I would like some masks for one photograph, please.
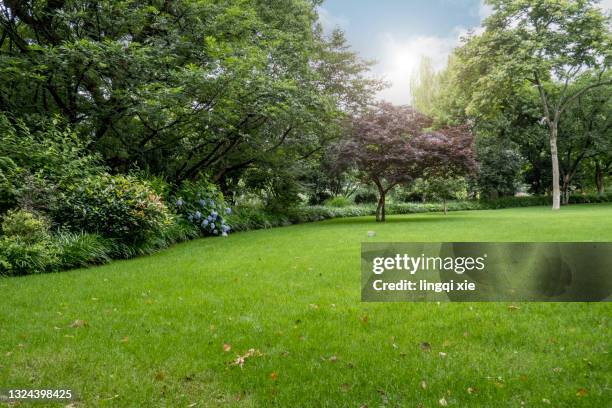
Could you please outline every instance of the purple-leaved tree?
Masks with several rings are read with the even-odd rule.
[[[432,174],[441,176],[465,174],[474,170],[476,166],[473,150],[473,138],[467,127],[448,127],[437,130],[428,130],[432,125],[431,119],[412,108],[383,102],[373,106],[363,114],[351,120],[349,136],[339,143],[337,159],[340,166],[357,168],[363,181],[374,184],[379,192],[376,221],[385,221],[385,206],[387,193],[398,184],[406,184],[426,174]]]

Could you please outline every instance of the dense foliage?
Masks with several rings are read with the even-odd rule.
[[[201,236],[226,236],[232,231],[310,221],[339,216],[374,214],[382,222],[386,212],[491,208],[519,203],[549,204],[604,200],[612,169],[612,88],[609,21],[593,1],[521,0],[490,0],[493,11],[481,31],[469,34],[451,56],[447,68],[437,73],[426,58],[411,81],[412,108],[374,101],[375,94],[386,85],[369,73],[372,62],[362,60],[349,46],[341,30],[324,31],[318,19],[319,0],[264,1],[260,0],[98,1],[0,0],[0,215],[4,221],[0,241],[0,271],[4,274],[21,274],[80,267],[157,251],[174,243]],[[517,199],[518,193],[534,196]]]
[[[434,131],[429,129],[433,122],[430,118],[411,108],[397,107],[387,103],[380,103],[352,120],[349,136],[338,145],[338,163],[347,167],[356,169],[364,181],[374,184],[379,194],[377,213],[377,221],[385,221],[385,205],[387,193],[399,184],[411,182],[424,174],[440,177],[449,177],[468,173],[476,168],[472,146],[472,137],[467,127],[454,127],[448,126]]]

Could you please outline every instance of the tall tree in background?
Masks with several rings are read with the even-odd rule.
[[[434,112],[434,102],[440,91],[441,82],[438,74],[434,70],[432,62],[430,58],[426,56],[422,56],[420,61],[419,68],[416,72],[414,72],[410,80],[410,84],[411,104],[413,107],[427,115],[432,115]]]
[[[612,146],[612,84],[607,86],[601,86],[581,95],[567,108],[559,130],[559,145],[562,201],[565,205],[569,202],[571,185],[584,163],[599,156],[602,151]],[[597,75],[587,72],[571,85],[570,89],[583,88],[594,82],[598,82],[602,79]]]
[[[557,141],[560,121],[565,110],[582,95],[594,88],[610,83],[603,79],[578,88],[569,86],[586,69],[597,69],[601,79],[610,64],[612,45],[607,19],[593,0],[488,0],[495,12],[485,21],[485,30],[483,34],[471,37],[458,53],[467,71],[480,72],[470,108],[474,112],[499,105],[509,90],[528,82],[538,89],[543,116],[542,121],[548,128],[552,172],[553,210],[560,209],[560,176]]]

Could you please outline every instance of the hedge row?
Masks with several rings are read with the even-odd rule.
[[[228,222],[232,227],[234,231],[242,231],[277,227],[336,218],[367,216],[375,215],[376,206],[372,204],[362,204],[342,207],[322,206],[304,206],[289,210],[282,214],[278,213],[267,212],[261,208],[251,207],[240,207],[228,218]],[[528,196],[524,197],[506,197],[490,201],[452,201],[447,204],[448,211],[488,210],[495,209],[537,206],[548,206],[552,204],[551,196]],[[392,215],[435,212],[443,212],[443,205],[439,203],[394,203],[387,205],[387,214]],[[595,203],[612,202],[612,192],[602,195],[575,195],[570,198],[570,204]]]

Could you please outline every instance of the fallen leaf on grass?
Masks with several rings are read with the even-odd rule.
[[[552,369],[553,372],[558,373],[562,372],[563,370],[563,369],[559,367],[556,367]]]
[[[163,381],[165,378],[166,377],[164,372],[162,371],[158,371],[157,373],[156,371],[154,378],[158,381]]]
[[[120,342],[125,343],[127,343],[129,340],[128,336],[124,336],[120,341]]]
[[[542,401],[545,405],[546,404],[550,405],[551,403],[551,401],[549,399],[543,398]]]
[[[328,360],[328,361],[332,362],[336,362],[337,361],[337,357],[334,355],[332,356],[330,356]]]
[[[447,353],[443,352],[439,352],[439,356],[442,358],[443,358],[447,357]]]
[[[424,380],[423,379],[420,383],[421,388],[423,389],[427,389],[428,385],[426,381]]]
[[[237,365],[242,368],[248,358],[256,356],[262,356],[263,354],[258,350],[251,348],[253,349],[249,349],[243,356],[237,355],[237,356],[235,360],[232,364],[233,365]]]
[[[520,310],[520,307],[515,305],[509,305],[508,308],[509,311],[513,311]]]
[[[86,327],[88,324],[85,320],[77,319],[69,327],[76,328]]]
[[[276,372],[272,372],[270,375],[271,380],[276,381],[278,378],[278,374]]]
[[[447,400],[444,397],[440,399],[439,402],[440,405],[445,407],[449,405],[448,404]]]
[[[346,383],[342,383],[344,384],[341,384],[340,389],[341,387],[341,391],[346,392],[350,391],[351,387],[351,385]]]
[[[469,394],[473,394],[475,391],[475,389],[471,387],[468,387],[467,389],[467,393]]]
[[[229,352],[231,349],[232,348],[230,344],[225,343],[224,345],[223,343],[223,351],[225,352]]]
[[[431,346],[430,343],[426,342],[421,342],[420,345],[421,350],[425,351],[429,351],[431,350]]]
[[[360,319],[363,324],[368,324],[369,320],[369,316],[366,314],[365,314],[361,316]]]
[[[576,396],[581,397],[583,397],[587,395],[587,390],[584,388],[579,388],[576,394]]]

